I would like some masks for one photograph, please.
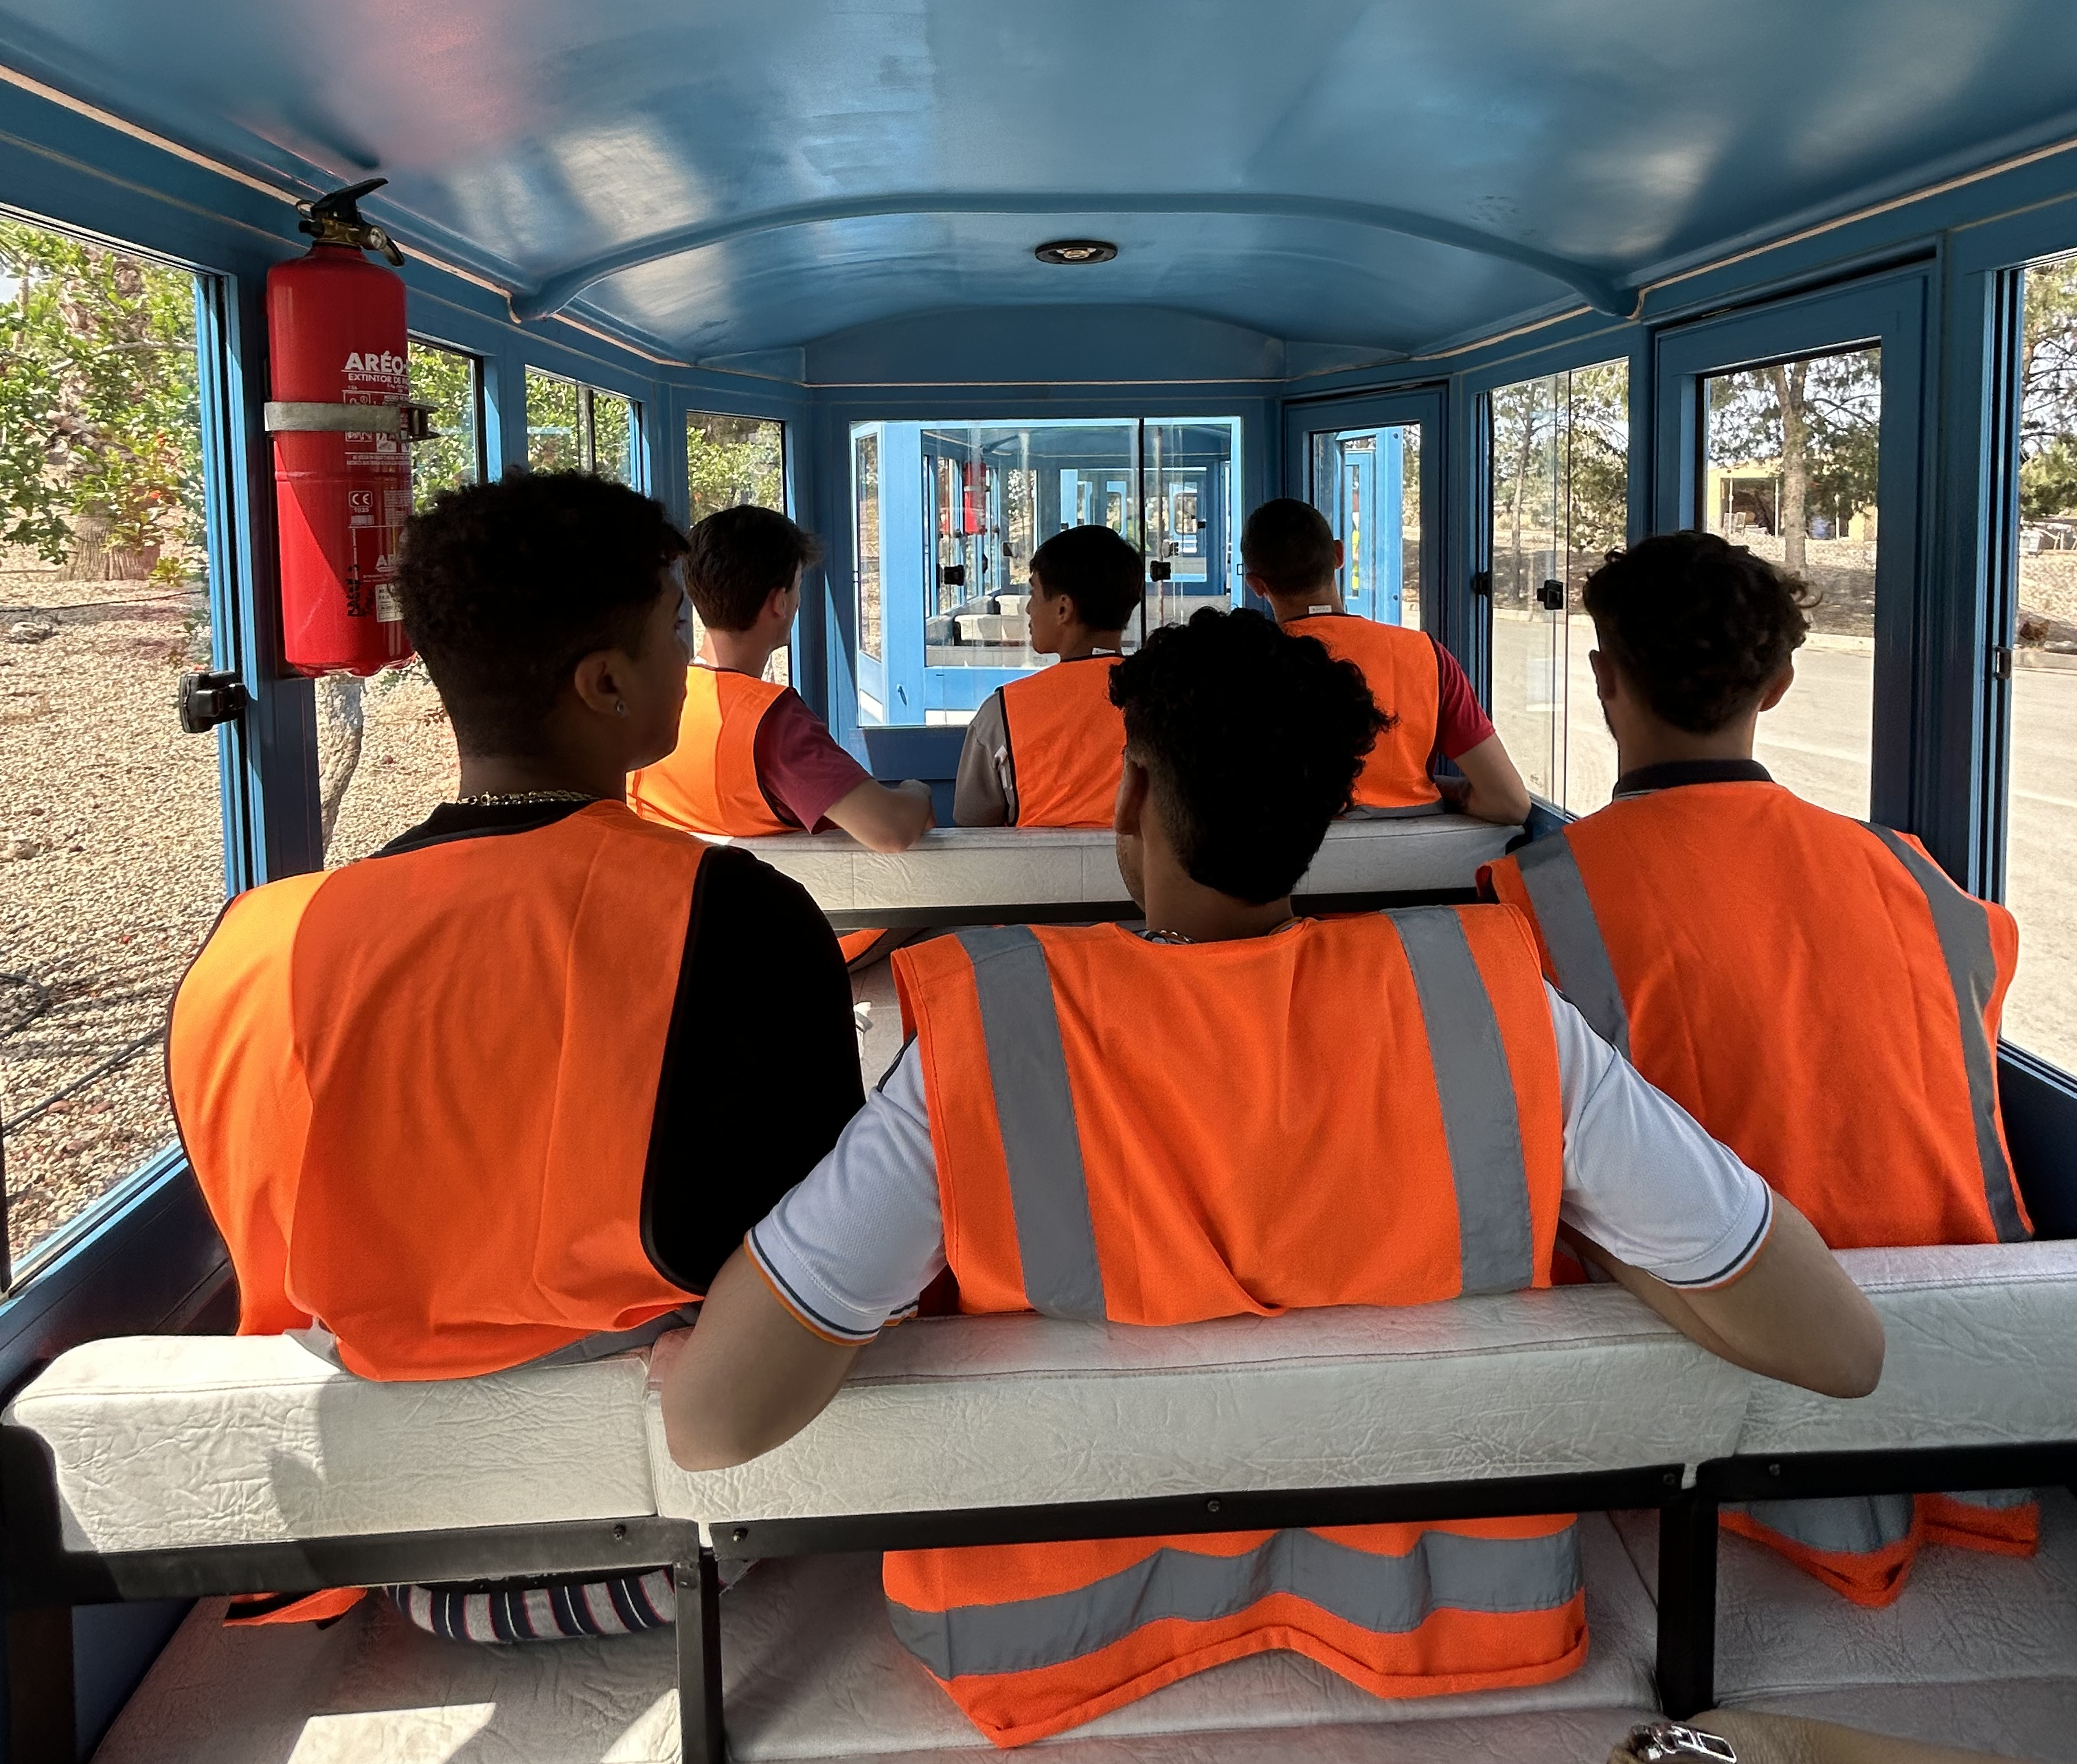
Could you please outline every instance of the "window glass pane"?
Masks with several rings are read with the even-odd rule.
[[[591,466],[585,439],[585,417],[581,389],[575,383],[529,367],[525,376],[527,433],[527,464],[535,472],[586,470]]]
[[[869,431],[855,435],[853,447],[854,539],[858,600],[858,642],[862,655],[876,662],[883,659],[882,601],[880,557],[880,437]]]
[[[213,664],[204,520],[195,282],[191,275],[23,223],[0,218],[0,1117],[13,1262],[174,1138],[160,1054],[166,1003],[224,900],[217,741],[183,734],[173,709],[179,672]]]
[[[480,363],[474,357],[414,339],[409,343],[409,377],[411,399],[434,407],[430,421],[435,439],[414,443],[411,451],[414,507],[422,510],[443,489],[477,482],[482,475],[479,449],[481,398]]]
[[[2077,258],[2030,267],[2025,274],[2021,389],[2017,647],[2012,684],[2005,899],[2021,925],[2021,959],[2004,1011],[2006,1038],[2067,1069],[2077,1071]]]
[[[1344,609],[1352,614],[1417,628],[1421,622],[1420,583],[1419,425],[1411,423],[1353,427],[1314,433],[1311,438],[1311,500],[1329,521],[1343,547],[1344,560],[1338,580]]]
[[[631,400],[609,393],[594,390],[590,395],[593,454],[593,468],[599,476],[630,485],[635,484],[635,430],[638,409]]]
[[[1755,755],[1780,783],[1836,812],[1865,818],[1871,805],[1880,349],[1870,348],[1813,356],[1712,377],[1705,382],[1706,430],[1700,524],[1800,576],[1822,597],[1811,614],[1812,634],[1796,656],[1797,684],[1779,708],[1760,722]]]
[[[778,421],[693,411],[686,418],[687,476],[691,519],[695,523],[722,508],[750,504],[786,513],[784,464],[784,424]],[[772,655],[764,676],[779,684],[790,683],[789,653],[783,648]],[[695,643],[704,640],[704,626],[694,614]]]
[[[1588,662],[1594,633],[1580,601],[1585,579],[1625,536],[1628,505],[1628,364],[1615,360],[1501,387],[1491,394],[1492,713],[1497,731],[1532,792],[1576,813],[1587,813],[1608,801],[1615,776],[1613,743],[1601,718]]]
[[[1238,585],[1237,532],[1231,516],[1234,467],[1240,448],[1237,419],[1194,422],[1147,422],[1144,426],[1143,529],[1150,565],[1167,563],[1169,576],[1163,581],[1153,568],[1143,609],[1146,629],[1185,621],[1199,609],[1232,605]],[[1128,632],[1127,647],[1136,647],[1139,633]]]

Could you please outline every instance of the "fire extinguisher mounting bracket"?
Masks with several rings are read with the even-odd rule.
[[[269,401],[264,408],[264,428],[270,433],[339,432],[395,435],[410,443],[438,438],[429,422],[436,407],[420,403],[369,405]]]
[[[249,702],[249,693],[235,672],[187,672],[180,677],[178,709],[181,728],[189,734],[201,734],[240,715]]]

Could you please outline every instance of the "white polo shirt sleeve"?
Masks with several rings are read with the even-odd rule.
[[[1772,1221],[1772,1197],[1765,1183],[1600,1038],[1567,1001],[1546,987],[1559,1059],[1564,1134],[1561,1219],[1621,1260],[1674,1285],[1693,1289],[1724,1283],[1743,1271],[1763,1244]],[[918,1049],[912,1043],[822,1161],[747,1235],[747,1249],[777,1296],[804,1326],[832,1342],[862,1342],[914,1309],[918,1296],[945,1267],[939,1199]]]

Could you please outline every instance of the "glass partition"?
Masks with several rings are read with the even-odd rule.
[[[1327,518],[1344,550],[1338,583],[1345,610],[1358,616],[1417,629],[1421,625],[1421,424],[1409,422],[1312,432],[1309,463],[1311,501]]]
[[[1489,394],[1492,713],[1497,731],[1530,790],[1548,801],[1582,814],[1607,802],[1615,779],[1615,747],[1601,716],[1588,661],[1594,636],[1580,598],[1586,578],[1625,537],[1628,514],[1628,363],[1619,360],[1498,387]]]
[[[6,1175],[0,1285],[36,1246],[175,1141],[161,1057],[167,1004],[225,899],[217,741],[182,733],[174,709],[181,671],[223,665],[211,626],[195,278],[189,273],[31,224],[0,218],[0,1165]]]
[[[2065,258],[2027,268],[2020,368],[2017,587],[2007,775],[2005,899],[2021,924],[2021,961],[2004,1009],[2006,1038],[2068,1071],[2077,1071],[2077,258]]]
[[[1030,557],[1049,536],[1077,525],[1108,525],[1148,555],[1149,593],[1125,643],[1134,649],[1150,627],[1184,618],[1201,605],[1233,604],[1239,594],[1233,493],[1239,460],[1238,419],[1084,418],[1006,422],[860,423],[851,427],[855,590],[859,614],[858,672],[860,721],[869,726],[964,724],[998,686],[1048,663],[1029,648],[1026,606]]]
[[[1798,357],[1767,366],[1708,377],[1704,384],[1704,456],[1700,484],[1700,524],[1802,577],[1819,596],[1809,639],[1796,658],[1797,684],[1779,708],[1761,720],[1754,754],[1777,780],[1802,795],[1838,812],[1863,818],[1870,813],[1874,698],[1879,444],[1882,391],[1879,347]]]

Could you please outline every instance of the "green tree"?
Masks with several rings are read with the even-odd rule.
[[[0,543],[25,546],[77,576],[98,576],[124,554],[158,555],[157,573],[176,578],[202,567],[202,463],[196,358],[194,289],[192,276],[25,223],[0,222]]]
[[[413,444],[411,456],[414,507],[423,510],[442,490],[478,481],[481,473],[477,442],[477,364],[469,356],[413,340],[409,345],[409,382],[412,400],[434,407],[430,421],[435,438]]]
[[[2025,273],[2021,368],[2020,499],[2022,519],[2033,520],[2077,514],[2077,257],[2030,267]]]
[[[1784,541],[1785,568],[1795,573],[1805,568],[1807,539],[1813,511],[1823,514],[1835,528],[1877,500],[1881,378],[1879,348],[1797,359],[1776,365],[1717,377],[1709,382],[1709,456],[1713,464],[1772,464],[1781,477],[1776,526]]]
[[[709,413],[691,413],[687,418],[687,470],[692,520],[695,522],[722,508],[747,503],[784,511],[785,501],[783,425],[778,422]]]

